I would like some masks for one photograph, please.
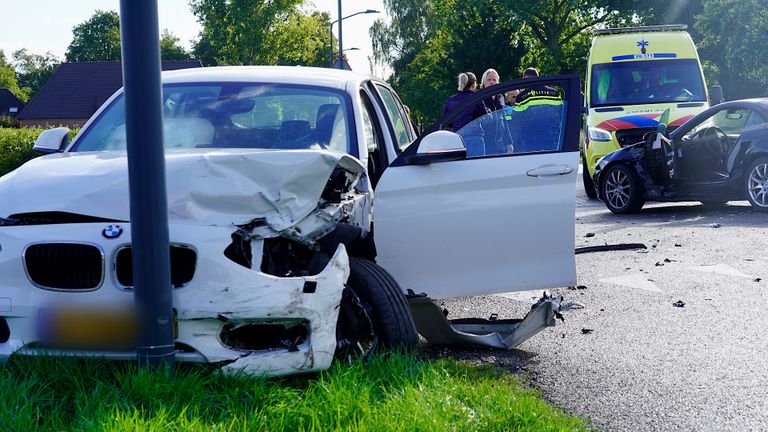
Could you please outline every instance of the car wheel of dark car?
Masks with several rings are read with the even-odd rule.
[[[390,348],[409,350],[417,346],[419,339],[407,300],[395,279],[385,270],[374,263],[360,258],[350,257],[350,276],[342,295],[336,332],[337,336],[337,345],[335,357],[340,360],[350,362],[358,358],[366,357],[379,349]]]
[[[583,154],[582,156],[582,167],[583,171],[582,175],[583,183],[586,194],[589,198],[593,199],[597,198],[597,195],[592,177],[590,176],[586,160]]]
[[[631,168],[622,164],[618,164],[612,166],[605,172],[601,186],[603,199],[608,209],[615,214],[625,214],[637,212],[644,204],[644,198],[639,187],[637,176]]]
[[[746,195],[751,204],[756,210],[763,211],[768,211],[768,157],[760,157],[750,164],[745,176],[745,188]]]

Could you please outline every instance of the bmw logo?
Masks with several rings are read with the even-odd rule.
[[[120,236],[123,232],[123,228],[121,226],[117,225],[110,225],[103,229],[102,234],[105,238],[110,239],[114,239],[120,237]]]

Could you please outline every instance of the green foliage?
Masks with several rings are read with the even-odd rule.
[[[166,28],[161,35],[160,44],[161,59],[166,60],[187,60],[191,59],[191,55],[179,43],[180,39],[174,35]]]
[[[179,430],[190,431],[278,430],[441,431],[535,430],[543,431],[584,430],[584,421],[566,415],[546,405],[534,391],[525,389],[516,377],[488,368],[475,368],[450,360],[426,361],[409,356],[389,355],[374,357],[370,362],[347,365],[336,364],[330,371],[308,376],[269,380],[243,375],[221,375],[200,367],[180,367],[175,375],[165,371],[154,373],[136,369],[135,363],[110,363],[104,360],[81,361],[64,358],[17,358],[0,368],[0,430],[157,431]]]
[[[121,60],[120,25],[118,12],[112,11],[105,11],[97,10],[91,18],[73,28],[73,40],[67,49],[66,60],[72,62],[97,61],[117,61]],[[160,44],[161,58],[165,60],[190,60],[190,54],[179,45],[179,38],[172,34],[169,30],[165,29],[161,35]]]
[[[518,76],[521,71],[520,59],[525,51],[518,30],[520,23],[498,1],[488,0],[460,3],[455,0],[386,0],[385,5],[392,22],[377,21],[371,30],[374,52],[377,61],[391,63],[393,71],[390,81],[412,111],[412,116],[419,122],[425,124],[435,120],[442,112],[444,102],[449,95],[456,92],[456,77],[460,72],[471,71],[479,77],[488,68],[494,68],[500,73],[503,80]]]
[[[20,128],[6,128],[0,127],[0,175],[3,175],[15,169],[27,161],[37,156],[32,150],[34,142],[43,129]]]
[[[768,40],[765,33],[768,28],[768,11],[763,0],[702,0],[702,13],[696,17],[696,28],[702,37],[700,44],[700,55],[705,61],[705,70],[708,74],[709,84],[721,84],[727,100],[768,96]]]
[[[66,60],[70,62],[101,61],[119,61],[121,57],[120,44],[119,17],[118,12],[97,10],[91,18],[73,28],[73,39],[66,52]]]
[[[326,66],[328,62],[328,29],[331,21],[327,14],[315,13],[308,15],[301,11],[305,0],[189,0],[192,10],[202,27],[200,38],[195,44],[193,50],[194,56],[206,65],[249,65],[253,64],[314,65]]]
[[[5,88],[9,90],[17,97],[23,101],[28,101],[30,94],[29,89],[22,88],[19,84],[16,71],[8,62],[3,50],[0,50],[0,88]]]
[[[43,86],[58,68],[60,61],[53,53],[49,52],[43,55],[30,53],[24,48],[13,53],[14,65],[18,75],[19,85],[27,90],[31,96],[36,95]]]

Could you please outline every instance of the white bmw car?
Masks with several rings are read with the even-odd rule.
[[[398,95],[381,80],[346,71],[296,67],[222,67],[163,72],[164,130],[176,352],[178,361],[205,362],[270,376],[328,368],[333,359],[363,354],[378,347],[415,346],[419,332],[432,343],[471,343],[501,347],[515,346],[554,321],[560,299],[543,297],[523,321],[449,321],[430,299],[557,287],[575,283],[574,238],[575,179],[577,174],[580,100],[577,76],[561,76],[503,83],[475,95],[417,138]],[[0,360],[13,355],[95,355],[118,359],[135,358],[136,326],[133,317],[131,238],[123,92],[116,92],[70,142],[66,128],[54,129],[42,133],[34,148],[45,154],[0,179]],[[558,90],[560,99],[486,113],[455,133],[444,129],[468,107],[491,95],[538,86]],[[472,142],[473,153],[468,157],[465,145]]]

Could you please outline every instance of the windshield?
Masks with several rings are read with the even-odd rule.
[[[349,154],[351,148],[349,115],[343,93],[315,87],[287,85],[227,83],[221,84],[187,85],[168,85],[163,87],[163,123],[165,148],[252,148],[275,149],[329,149]],[[99,117],[76,142],[71,151],[126,150],[124,98],[121,94]]]
[[[626,105],[671,102],[688,102],[695,101],[706,102],[706,96],[698,62],[694,59],[676,59],[670,60],[637,61],[602,64],[597,64],[592,67],[590,97],[592,106]]]

